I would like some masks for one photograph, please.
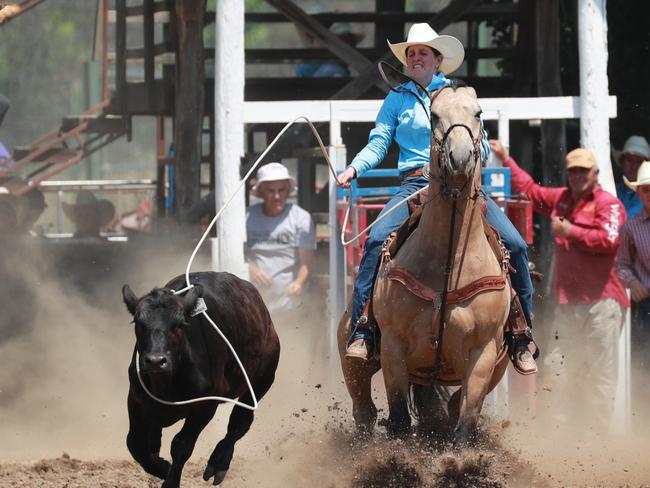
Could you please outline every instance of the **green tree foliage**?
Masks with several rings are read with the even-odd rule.
[[[62,116],[68,114],[74,103],[75,107],[83,105],[84,82],[84,62],[91,59],[94,34],[96,3],[91,1],[58,0],[44,3],[8,23],[0,28],[0,92],[10,99],[12,106],[4,122],[0,136],[1,140],[10,146],[25,144],[59,124]]]

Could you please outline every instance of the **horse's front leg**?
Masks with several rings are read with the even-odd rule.
[[[466,445],[473,441],[476,433],[476,429],[484,400],[487,393],[494,370],[497,354],[495,341],[491,341],[483,347],[477,347],[469,350],[467,365],[462,385],[460,404],[460,414],[455,430],[455,441],[457,445]]]
[[[407,435],[410,429],[411,421],[408,405],[409,379],[406,363],[404,345],[389,332],[382,335],[381,352],[381,360],[389,410],[388,429],[389,436],[402,437]]]
[[[363,434],[372,434],[377,419],[377,409],[373,401],[371,382],[373,376],[380,368],[380,362],[375,358],[363,361],[346,357],[345,350],[351,327],[349,314],[346,310],[339,326],[338,335],[338,341],[341,366],[346,386],[353,403],[353,416],[358,431]]]

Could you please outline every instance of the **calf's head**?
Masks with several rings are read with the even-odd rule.
[[[170,289],[162,288],[156,288],[139,299],[127,284],[122,287],[123,300],[128,310],[133,317],[133,322],[135,326],[136,348],[140,357],[140,369],[143,374],[172,373],[178,360],[183,341],[184,331],[188,324],[188,320],[197,300],[202,294],[202,287],[197,285],[190,289],[184,296],[174,295]]]

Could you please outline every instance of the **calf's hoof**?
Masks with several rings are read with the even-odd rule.
[[[213,485],[217,485],[221,484],[224,480],[228,471],[229,470],[221,470],[217,471],[209,465],[205,469],[203,476],[204,481],[207,481],[214,476]]]
[[[222,481],[226,478],[227,469],[218,470],[213,467],[209,464],[208,464],[205,469],[203,473],[203,481],[207,481],[214,476],[214,480],[212,482],[213,485],[220,485]]]
[[[165,480],[169,472],[171,465],[168,461],[160,457],[157,457],[152,461],[151,466],[150,474],[151,474],[161,479]]]
[[[161,488],[180,488],[180,483],[173,481],[165,480],[161,486]]]
[[[219,471],[215,474],[213,482],[213,485],[219,485],[225,479],[227,471],[225,470],[223,471]]]

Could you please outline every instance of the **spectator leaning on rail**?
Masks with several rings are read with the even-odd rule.
[[[256,196],[261,198],[263,202],[249,207],[246,219],[247,236],[246,259],[249,265],[250,279],[259,289],[268,307],[271,312],[290,313],[300,306],[304,286],[309,276],[314,260],[316,246],[314,226],[310,214],[297,205],[286,202],[295,185],[295,180],[290,176],[286,167],[279,163],[274,162],[262,166],[257,172],[257,181],[251,192]]]
[[[551,228],[555,244],[555,264],[553,276],[553,289],[557,304],[554,326],[556,330],[557,347],[546,356],[546,363],[555,368],[560,392],[555,393],[565,402],[570,399],[581,406],[577,411],[584,415],[576,420],[594,420],[597,427],[607,428],[613,408],[617,382],[618,338],[629,301],[624,288],[616,274],[614,264],[616,253],[620,243],[619,231],[626,218],[622,203],[598,185],[598,171],[596,157],[587,149],[575,149],[566,155],[568,187],[546,188],[534,182],[530,175],[521,169],[499,141],[491,140],[490,144],[494,155],[511,169],[511,183],[514,192],[523,193],[532,201],[535,210],[551,218]],[[569,380],[579,380],[579,384],[570,386],[564,383]]]
[[[97,199],[95,195],[89,190],[82,190],[77,193],[74,205],[64,202],[62,205],[63,213],[75,224],[74,238],[84,238],[99,239],[103,237],[100,234],[101,230],[110,223],[115,214],[115,207],[109,200],[103,199]]]
[[[345,171],[338,175],[342,186],[347,187],[352,179],[361,175],[367,170],[376,166],[382,161],[394,139],[400,147],[398,167],[401,177],[401,183],[398,191],[385,207],[380,215],[384,215],[393,207],[429,183],[428,178],[423,175],[423,169],[430,159],[430,123],[428,94],[421,92],[415,82],[411,81],[401,86],[409,92],[389,92],[377,116],[375,126],[370,133],[368,144],[356,156]],[[395,55],[407,68],[411,78],[431,92],[451,83],[446,76],[460,67],[464,58],[464,49],[460,41],[454,37],[446,35],[439,36],[427,23],[417,23],[410,28],[407,42],[388,44]],[[346,355],[351,358],[366,359],[374,353],[375,346],[372,342],[372,336],[367,326],[368,318],[364,308],[371,297],[377,270],[382,242],[408,218],[408,206],[402,205],[399,209],[389,214],[371,230],[365,245],[358,275],[355,281],[351,315],[353,332]],[[532,284],[530,279],[526,243],[505,215],[491,199],[487,198],[488,213],[487,218],[490,224],[498,230],[511,255],[511,263],[517,272],[512,278],[513,285],[520,297],[527,322],[531,325]],[[536,372],[536,365],[529,348],[530,338],[519,337],[515,357],[517,368],[526,373]],[[482,142],[481,157],[484,161],[489,154],[490,149],[486,138]]]
[[[650,146],[644,136],[632,135],[625,142],[620,156],[617,160],[625,179],[632,182],[636,177],[640,166],[643,161],[650,160]],[[616,186],[617,197],[622,201],[628,218],[635,216],[640,212],[643,206],[636,192],[631,189],[621,180]]]
[[[624,183],[637,194],[642,206],[640,212],[625,223],[621,229],[621,245],[618,251],[616,261],[616,269],[619,277],[625,286],[630,289],[634,308],[632,328],[632,359],[643,375],[647,374],[650,360],[650,162],[646,161],[641,164],[634,182],[630,182],[624,175]],[[643,376],[644,381],[638,382],[635,387],[639,393],[638,397],[642,400],[650,401],[650,387]]]

